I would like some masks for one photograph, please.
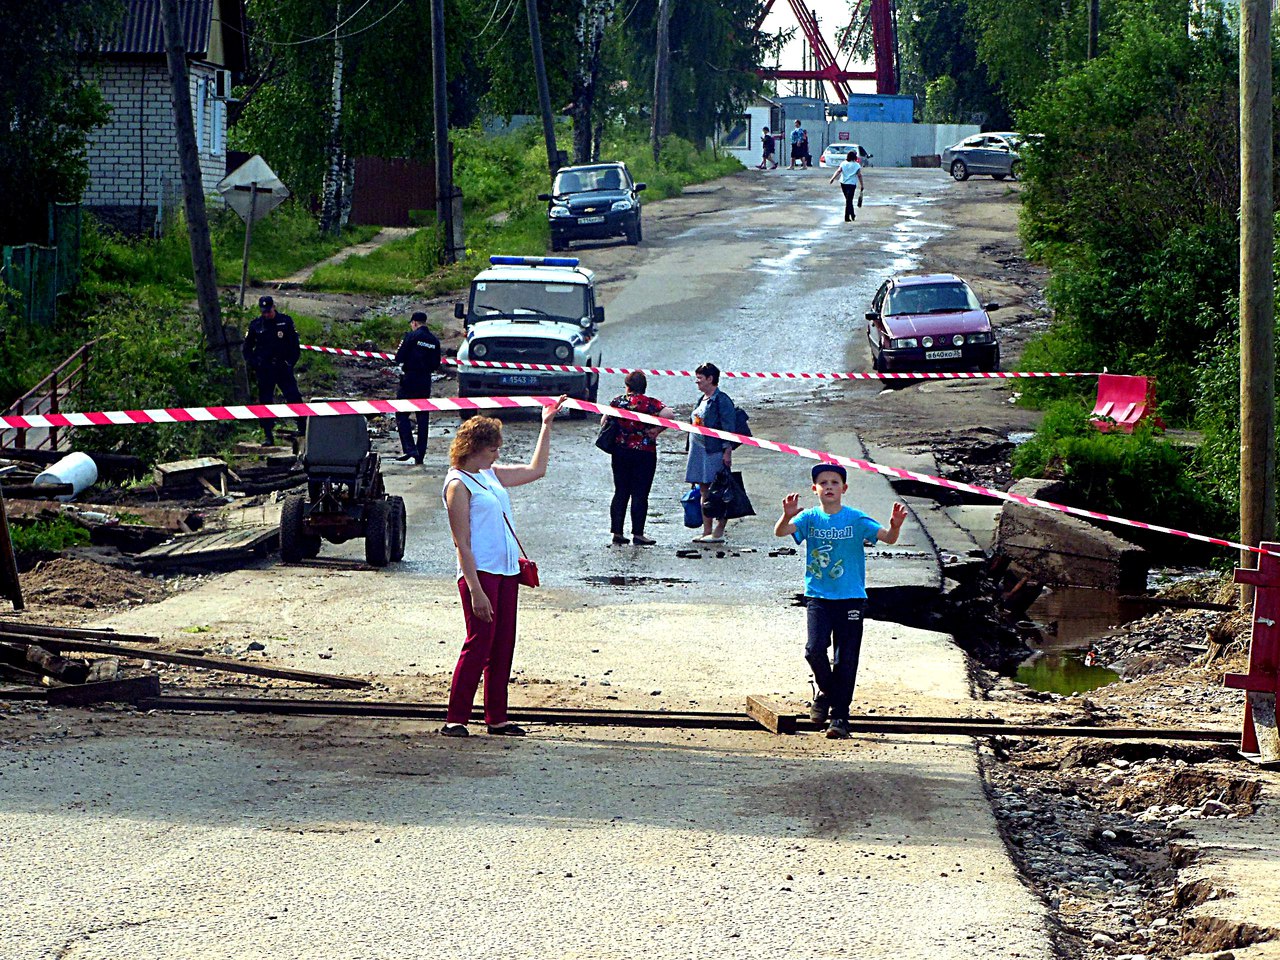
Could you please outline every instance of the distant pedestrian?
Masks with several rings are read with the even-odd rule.
[[[809,138],[807,130],[802,128],[802,137],[801,141],[803,166],[807,168],[812,168],[812,158],[810,149]]]
[[[795,169],[797,161],[803,166],[804,145],[803,145],[806,134],[801,125],[801,121],[797,119],[790,134],[790,164],[789,169]]]
[[[427,314],[420,311],[411,316],[410,329],[403,339],[395,355],[395,362],[402,372],[396,399],[425,399],[431,397],[432,385],[431,375],[441,366],[441,344],[429,328]],[[412,460],[420,466],[424,461],[428,442],[429,414],[426,410],[413,414],[398,412],[396,418],[402,453],[396,461],[405,462]],[[417,437],[415,443],[412,416],[417,420]]]
[[[768,168],[775,169],[779,166],[774,158],[775,150],[775,142],[769,128],[767,126],[763,128],[761,140],[762,148],[762,159],[757,168],[762,170]]]
[[[707,515],[706,507],[709,488],[722,469],[731,469],[734,444],[728,441],[695,433],[690,438],[685,481],[699,487],[704,508],[703,533],[692,538],[695,543],[723,543],[727,517],[712,518]],[[734,433],[737,425],[737,411],[732,399],[718,388],[720,369],[713,364],[704,362],[695,369],[696,384],[702,396],[692,412],[692,424]]]
[[[614,493],[610,507],[610,520],[613,545],[622,545],[628,542],[623,533],[629,500],[631,525],[631,543],[642,546],[653,545],[657,541],[645,535],[649,496],[657,466],[657,437],[664,427],[618,418],[617,434],[611,454]],[[609,406],[661,417],[672,417],[672,412],[657,399],[646,395],[648,377],[640,370],[632,370],[625,378],[626,393],[611,400]]]
[[[885,528],[865,513],[841,504],[847,489],[847,469],[835,463],[819,463],[811,469],[812,488],[818,496],[819,506],[801,511],[799,494],[789,494],[782,500],[782,514],[773,528],[776,537],[790,536],[805,547],[805,590],[808,636],[804,655],[813,672],[815,688],[810,715],[819,727],[831,719],[826,734],[831,739],[847,738],[850,705],[856,679],[866,603],[864,543],[871,542],[896,543],[907,512],[902,502],[894,502],[889,525]],[[833,663],[828,661],[827,647],[833,647]]]
[[[259,300],[260,315],[250,323],[243,346],[245,360],[256,381],[258,404],[274,403],[275,390],[278,388],[285,402],[301,403],[301,396],[296,382],[295,367],[300,355],[300,342],[292,317],[276,311],[272,296],[261,296]],[[262,422],[267,445],[274,445],[274,421],[265,418]]]
[[[857,150],[851,150],[846,154],[846,159],[842,161],[830,179],[829,183],[834,183],[838,176],[845,201],[844,222],[852,222],[857,219],[854,204],[855,195],[860,186],[865,190],[862,174],[863,165],[859,161]]]
[[[443,496],[457,556],[457,579],[467,635],[453,674],[443,735],[464,738],[480,679],[484,678],[484,710],[488,734],[521,737],[526,731],[508,720],[508,691],[515,645],[521,547],[516,535],[507,488],[531,483],[543,477],[547,469],[552,425],[566,398],[562,396],[555,404],[542,408],[542,424],[530,462],[521,466],[497,464],[502,444],[502,421],[481,415],[465,421],[457,430],[449,452],[451,468],[445,478]]]

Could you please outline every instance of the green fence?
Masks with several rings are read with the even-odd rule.
[[[29,322],[50,325],[56,317],[56,297],[71,292],[80,281],[81,209],[78,204],[59,203],[49,205],[48,245],[31,244],[0,247],[0,277],[15,308]]]

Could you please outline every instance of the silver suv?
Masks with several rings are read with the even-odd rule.
[[[598,399],[599,373],[516,369],[467,365],[467,361],[506,362],[546,365],[602,366],[602,349],[598,326],[604,322],[604,309],[595,304],[594,273],[579,266],[578,258],[491,256],[491,267],[478,274],[471,285],[468,301],[455,303],[455,316],[464,321],[467,336],[459,351],[459,397],[514,395],[568,395],[593,402]],[[584,417],[584,411],[570,410],[571,417]]]

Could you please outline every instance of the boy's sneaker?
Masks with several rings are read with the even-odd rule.
[[[826,735],[827,739],[846,739],[850,737],[850,733],[846,721],[840,720],[833,720],[827,728]]]
[[[826,725],[829,715],[829,704],[826,695],[819,690],[813,697],[809,710],[809,715],[812,722],[819,727]]]

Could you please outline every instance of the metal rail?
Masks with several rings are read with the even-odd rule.
[[[855,733],[933,736],[1125,739],[1144,739],[1230,743],[1235,740],[1235,731],[1207,729],[1179,729],[1140,727],[1089,727],[1007,723],[998,718],[892,717],[861,716],[852,718],[848,727]],[[346,716],[430,720],[444,720],[445,704],[257,697],[210,697],[168,695],[139,700],[136,708],[144,710],[315,716]],[[760,725],[746,714],[723,712],[556,708],[512,708],[510,718],[516,722],[555,725],[760,731]],[[0,691],[0,699],[43,699],[36,691],[16,691],[17,697]],[[820,729],[807,718],[796,716],[796,730],[813,731]]]
[[[69,398],[84,385],[92,355],[92,349],[98,341],[94,340],[85,343],[43,379],[18,399],[5,413],[20,416],[29,413],[59,413],[61,401]],[[67,440],[74,428],[65,426],[60,439],[58,427],[48,427],[45,436],[34,444],[33,449],[39,449],[47,445],[50,450],[56,451],[60,449],[60,440]],[[27,430],[40,428],[14,428],[14,448],[27,449]],[[7,444],[9,430],[0,431],[0,443]]]

